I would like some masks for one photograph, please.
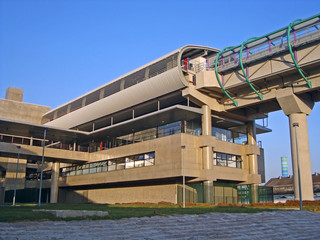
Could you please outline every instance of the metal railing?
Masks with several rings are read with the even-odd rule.
[[[311,88],[311,83],[306,78],[301,71],[299,66],[296,61],[296,52],[293,54],[292,45],[294,48],[320,39],[320,14],[319,14],[303,20],[301,19],[296,20],[289,24],[289,26],[278,30],[260,37],[249,38],[240,45],[233,47],[227,47],[222,50],[216,55],[210,58],[207,63],[209,70],[215,70],[216,75],[219,85],[228,98],[238,107],[238,104],[228,93],[225,89],[223,83],[221,83],[219,75],[224,72],[231,71],[235,68],[241,67],[242,71],[247,82],[262,101],[263,96],[253,87],[248,78],[243,65],[247,65],[251,62],[255,61],[258,59],[267,58],[273,55],[289,50],[294,64],[297,70]],[[292,39],[294,43],[291,43]]]

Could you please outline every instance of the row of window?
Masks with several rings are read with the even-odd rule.
[[[213,156],[214,164],[214,165],[219,166],[229,167],[238,168],[242,168],[242,161],[241,156],[237,155],[227,154],[226,153],[214,152]]]
[[[136,71],[116,81],[98,89],[87,95],[83,97],[73,101],[67,105],[63,106],[48,114],[45,116],[51,121],[65,115],[78,109],[100,100],[101,99],[112,95],[141,82],[145,80],[156,76],[173,68],[177,66],[177,58],[179,53],[175,53],[175,54],[153,64],[138,71]]]
[[[125,169],[136,168],[151,166],[155,165],[155,152],[146,153],[119,158],[86,164],[78,166],[74,166],[63,168],[61,175],[62,177],[88,174],[101,172],[121,170]]]
[[[155,165],[155,152],[150,152],[152,153],[147,153],[135,155],[119,158],[97,162],[76,166],[66,167],[62,169],[61,177],[89,174],[103,172],[120,170],[127,169],[144,167],[151,166]],[[213,157],[214,165],[219,166],[238,168],[242,168],[242,161],[241,156],[223,153],[218,152],[214,152]]]

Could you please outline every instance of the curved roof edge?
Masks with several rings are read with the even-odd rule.
[[[43,116],[45,116],[61,108],[66,106],[71,103],[77,100],[87,96],[92,93],[109,85],[132,74],[150,66],[167,58],[173,55],[178,53],[178,59],[181,59],[182,54],[187,50],[190,49],[209,50],[215,52],[219,52],[219,50],[217,49],[205,46],[195,45],[186,45],[173,51],[144,65],[129,72],[123,75],[119,76],[119,77],[104,84],[84,94],[80,95],[80,96],[69,101],[45,113]],[[182,66],[179,60],[178,62],[178,66]],[[182,77],[182,73],[181,71],[181,75]],[[185,81],[184,84],[186,84]]]

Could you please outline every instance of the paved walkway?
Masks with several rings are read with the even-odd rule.
[[[200,215],[185,215],[163,216],[124,219],[120,220],[80,221],[56,221],[5,223],[0,223],[0,240],[50,239],[52,240],[65,239],[72,239],[82,240],[92,239],[96,240],[109,239],[143,239],[147,240],[156,239],[186,239],[190,240],[197,239],[301,239],[320,239],[320,214],[303,211],[277,211],[252,214],[211,213]]]

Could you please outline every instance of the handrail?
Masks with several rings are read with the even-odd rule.
[[[242,54],[244,46],[251,40],[253,40],[257,39],[257,37],[253,37],[251,38],[250,38],[243,42],[241,46],[239,57],[240,61],[240,65],[243,73],[246,80],[249,85],[258,96],[259,96],[260,100],[264,99],[263,98],[263,96],[259,93],[257,91],[252,85],[249,80],[247,75],[244,69],[243,64]]]
[[[225,94],[226,94],[229,99],[234,103],[236,107],[238,106],[238,102],[236,101],[228,94],[220,80],[217,68],[218,62],[218,60],[221,54],[223,54],[225,51],[226,50],[230,48],[235,48],[231,46],[229,47],[227,47],[221,50],[217,55],[215,62],[215,71],[216,77],[220,86]]]
[[[290,33],[293,28],[295,22],[299,22],[299,23],[303,21],[302,19],[297,19],[290,23],[287,29],[287,41],[290,54],[292,59],[294,63],[296,68],[302,77],[307,83],[309,88],[312,88],[312,86],[311,82],[307,80],[307,79],[302,72],[297,62],[296,61],[294,54],[292,50],[290,39]]]
[[[318,14],[305,19],[298,19],[289,24],[289,26],[285,27],[264,35],[260,37],[254,37],[250,38],[245,41],[240,45],[236,46],[227,47],[223,49],[216,55],[215,64],[215,73],[219,84],[223,91],[227,96],[235,105],[236,106],[238,106],[238,102],[231,97],[227,92],[221,82],[219,77],[218,70],[218,62],[219,58],[223,53],[230,52],[234,52],[235,49],[240,48],[240,52],[239,56],[240,64],[242,71],[248,84],[259,97],[261,101],[263,98],[262,94],[258,93],[254,87],[253,87],[248,78],[243,66],[242,55],[243,50],[244,46],[253,42],[260,40],[266,37],[269,42],[270,40],[270,36],[280,32],[286,30],[287,34],[287,39],[289,51],[296,68],[300,74],[307,83],[310,89],[312,87],[311,82],[308,81],[302,72],[300,68],[295,59],[290,42],[290,37],[291,29],[293,29],[293,27],[298,25],[316,18],[320,18],[320,14]]]
[[[287,30],[287,27],[284,27],[280,29],[264,35],[260,37],[258,37],[258,38],[247,42],[247,44],[251,43],[255,41],[257,41],[264,38],[268,38],[271,35],[278,33],[282,31]],[[315,18],[320,18],[320,14],[318,14],[313,16],[300,21],[301,22],[295,23],[293,23],[292,27],[293,27],[302,23],[306,22]],[[228,49],[228,51],[224,51],[223,53],[230,51],[232,51],[236,49],[241,47],[241,44],[237,46],[235,46],[232,48]]]

